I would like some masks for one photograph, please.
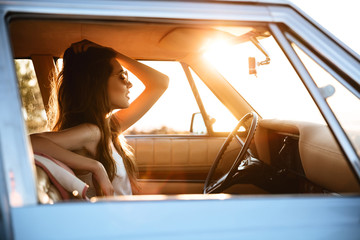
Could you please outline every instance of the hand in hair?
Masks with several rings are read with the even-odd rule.
[[[86,39],[83,40],[72,44],[71,47],[73,50],[75,54],[77,54],[85,52],[91,47],[104,48],[104,47],[100,45]]]

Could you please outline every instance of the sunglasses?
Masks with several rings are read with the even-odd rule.
[[[115,75],[119,77],[120,81],[121,80],[126,84],[130,83],[129,82],[128,76],[128,72],[126,71],[121,71],[120,73],[116,74]]]

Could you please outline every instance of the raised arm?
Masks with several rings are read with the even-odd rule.
[[[137,61],[122,54],[117,53],[117,58],[121,65],[130,71],[140,79],[145,86],[145,90],[132,102],[128,108],[116,112],[114,117],[119,121],[121,126],[121,130],[124,131],[140,119],[155,103],[160,97],[164,93],[168,86],[169,81],[169,77],[148,66]]]
[[[120,64],[130,71],[141,80],[145,87],[145,89],[131,104],[128,108],[119,111],[115,113],[114,117],[118,120],[121,126],[121,130],[124,131],[134,124],[136,122],[152,107],[165,91],[168,87],[169,79],[166,75],[148,66],[137,61],[114,50],[116,53],[116,57]],[[85,39],[79,42],[72,44],[72,47],[76,53],[87,51],[88,48],[93,47],[103,48],[104,47],[93,42],[89,41]]]

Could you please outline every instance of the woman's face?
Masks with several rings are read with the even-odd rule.
[[[113,70],[108,80],[108,88],[107,86],[109,99],[113,109],[121,109],[129,107],[129,90],[132,86],[131,82],[128,81],[127,74],[122,67],[118,61],[114,58],[110,62],[112,66]]]

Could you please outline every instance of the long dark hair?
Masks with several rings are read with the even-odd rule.
[[[52,130],[57,131],[73,127],[83,123],[88,123],[96,125],[100,130],[101,134],[101,138],[98,144],[95,159],[103,164],[110,179],[113,180],[116,174],[116,163],[111,154],[111,140],[115,148],[122,158],[132,186],[138,188],[136,180],[137,176],[137,169],[131,147],[127,144],[125,140],[121,135],[121,129],[118,121],[111,116],[112,107],[108,97],[107,88],[108,80],[113,70],[110,61],[117,55],[112,49],[108,48],[91,47],[86,51],[75,54],[71,47],[65,51],[63,58],[63,67],[53,84],[50,105],[52,112],[51,126]]]

